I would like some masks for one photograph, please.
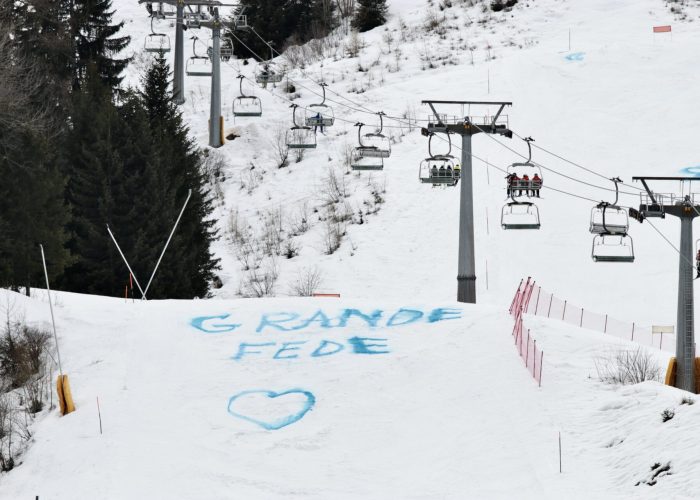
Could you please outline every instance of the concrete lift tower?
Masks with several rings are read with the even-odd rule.
[[[667,215],[678,217],[681,222],[677,309],[676,348],[676,367],[675,387],[694,393],[697,392],[695,373],[694,310],[693,269],[694,258],[692,224],[694,218],[700,215],[700,193],[692,193],[692,182],[699,182],[700,178],[690,177],[633,177],[633,181],[640,181],[647,193],[642,193],[639,211],[630,208],[630,215],[640,222],[647,218],[663,218]],[[673,181],[681,183],[681,194],[656,193],[652,191],[647,183],[649,181]],[[688,185],[687,194],[684,187]]]
[[[460,207],[458,273],[457,277],[458,285],[457,301],[468,303],[476,303],[476,286],[474,239],[473,192],[472,161],[472,136],[480,132],[501,135],[512,139],[512,132],[508,127],[507,116],[501,114],[506,106],[511,106],[512,102],[454,101],[432,100],[424,100],[421,104],[427,104],[431,108],[435,121],[429,121],[426,127],[422,128],[423,135],[429,135],[433,133],[454,134],[462,136]],[[475,117],[465,116],[463,111],[466,105],[470,110],[472,106],[498,106],[498,110],[495,115],[483,117],[476,124]],[[437,113],[436,105],[461,106],[461,115],[450,116]]]

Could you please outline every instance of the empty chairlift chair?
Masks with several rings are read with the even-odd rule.
[[[287,133],[286,137],[287,147],[291,149],[312,149],[317,147],[316,139],[316,135],[311,127],[297,125],[296,119],[296,111],[299,105],[293,104],[291,105],[293,116],[293,125]]]
[[[144,50],[147,52],[156,53],[158,52],[163,53],[170,52],[171,49],[170,40],[167,34],[154,32],[153,23],[155,16],[151,16],[151,33],[145,37]]]
[[[321,103],[308,105],[305,123],[308,127],[329,127],[333,126],[335,121],[334,116],[333,109],[325,104],[326,98],[326,92],[325,87],[328,85],[325,83],[320,83],[323,93],[323,98]]]
[[[388,158],[391,154],[391,140],[383,134],[383,111],[378,113],[380,120],[380,128],[373,133],[365,134],[362,142],[366,148],[365,153],[365,157],[371,157]]]
[[[532,229],[537,230],[541,227],[538,207],[533,202],[513,201],[508,203],[502,208],[501,221],[501,227],[506,230],[525,230]]]
[[[357,171],[364,171],[383,170],[384,166],[383,159],[382,157],[367,155],[366,154],[369,148],[363,144],[361,130],[363,123],[357,123],[358,131],[358,146],[354,148],[351,159],[351,169]]]
[[[193,57],[188,58],[186,66],[186,74],[189,76],[212,76],[212,65],[208,56],[198,56],[196,49],[196,43],[198,39],[195,35],[193,38],[192,36],[193,44]]]
[[[429,157],[423,160],[420,165],[419,172],[419,179],[421,183],[436,185],[451,186],[456,186],[460,178],[460,167],[456,160],[451,154],[451,142],[450,135],[447,133],[449,148],[446,154],[436,155],[432,153],[432,139],[435,135],[431,133],[429,137],[429,142],[428,146],[429,152]]]
[[[242,85],[244,77],[242,74],[237,77],[240,81],[239,89],[240,95],[233,100],[233,115],[240,117],[258,117],[262,115],[262,107],[261,100],[257,97],[253,95],[245,95],[242,88]]]
[[[591,254],[592,258],[595,262],[634,262],[634,251],[632,238],[627,234],[629,229],[629,218],[626,210],[617,205],[619,194],[618,183],[623,182],[618,178],[611,179],[615,183],[616,197],[614,203],[602,202],[592,209],[589,230],[594,235]]]

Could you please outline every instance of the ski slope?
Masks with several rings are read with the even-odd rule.
[[[690,498],[699,481],[694,451],[698,439],[687,435],[697,417],[700,406],[680,406],[681,392],[654,382],[617,389],[596,381],[594,360],[615,348],[615,339],[539,318],[527,320],[545,351],[542,388],[538,388],[519,358],[510,335],[513,320],[499,308],[443,302],[331,299],[279,299],[137,302],[60,293],[55,301],[65,370],[69,373],[78,411],[61,418],[55,410],[41,419],[22,464],[1,480],[0,498],[105,499],[141,498],[178,499],[374,498],[631,498]],[[49,320],[45,294],[33,299],[3,292],[2,299],[38,325]],[[671,462],[671,473],[652,487],[634,484],[648,479],[654,462]],[[662,425],[659,415],[665,408],[676,408],[676,418]],[[559,474],[558,433],[562,432],[563,473]],[[102,434],[96,409],[100,399]]]
[[[700,162],[692,147],[700,108],[693,88],[700,75],[694,56],[700,37],[694,22],[676,20],[661,0],[545,0],[519,4],[512,12],[489,15],[457,5],[442,12],[422,0],[394,1],[388,25],[361,35],[366,45],[358,58],[345,58],[343,51],[291,73],[302,106],[318,101],[316,80],[327,80],[338,122],[300,162],[276,170],[271,145],[276,129],[291,126],[289,102],[281,87],[256,90],[265,111],[259,119],[231,117],[239,70],[250,79],[256,64],[222,64],[225,129],[240,136],[217,151],[228,161],[216,200],[221,239],[216,245],[224,285],[212,300],[129,303],[116,299],[59,294],[57,315],[65,369],[70,375],[78,411],[63,419],[49,412],[34,425],[34,441],[17,468],[0,479],[0,498],[243,498],[247,499],[304,498],[694,498],[699,485],[693,430],[700,406],[680,405],[681,392],[652,382],[618,389],[596,381],[595,361],[625,343],[552,320],[526,319],[545,355],[543,388],[536,387],[513,346],[512,319],[505,313],[520,278],[530,275],[547,289],[577,305],[638,324],[674,324],[678,255],[648,222],[632,225],[637,262],[619,265],[593,264],[588,219],[594,202],[548,190],[548,186],[590,200],[612,200],[610,176],[623,177],[622,205],[639,204],[632,175],[673,175]],[[500,213],[505,200],[503,169],[528,151],[521,140],[477,135],[473,147],[474,168],[478,306],[455,303],[459,190],[431,188],[418,182],[418,164],[427,154],[427,139],[397,120],[387,120],[387,130],[396,140],[383,172],[343,175],[342,151],[356,144],[354,122],[377,123],[368,110],[427,118],[421,99],[506,100],[510,127],[521,136],[534,136],[536,144],[601,174],[602,178],[535,148],[533,159],[545,166],[540,232],[500,230]],[[270,212],[281,212],[286,235],[300,246],[299,256],[280,259],[276,298],[238,299],[244,273],[229,232],[232,211],[257,232]],[[361,223],[349,224],[340,249],[328,256],[324,250],[324,202],[329,167],[340,171],[355,218],[378,189],[385,202]],[[144,7],[130,1],[115,0],[116,18],[125,20],[135,59],[126,80],[136,85],[143,62],[142,43],[149,26]],[[210,80],[186,77],[185,118],[201,144],[206,146]],[[323,273],[322,291],[341,293],[341,300],[287,298],[298,271],[315,266]],[[31,323],[46,324],[49,318],[46,300],[10,296]],[[676,246],[679,223],[670,219],[651,223]],[[304,209],[309,217],[309,230],[293,237],[287,226]],[[421,317],[404,325],[387,326],[401,308],[422,312]],[[279,328],[261,323],[265,314],[299,315]],[[671,473],[649,487],[652,465],[669,463]],[[356,314],[343,320],[343,311],[356,309],[367,315],[381,310],[375,326]],[[433,13],[442,19],[443,34],[423,28]],[[652,34],[652,25],[673,24],[673,35]],[[674,407],[676,418],[661,424],[660,413]],[[562,432],[563,473],[559,474],[558,433]],[[99,433],[96,397],[102,408],[103,434]],[[664,368],[668,354],[652,351]],[[417,316],[402,312],[395,324]],[[699,9],[685,8],[696,21]]]

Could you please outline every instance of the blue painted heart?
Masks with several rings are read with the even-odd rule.
[[[255,424],[267,430],[277,430],[296,422],[305,416],[308,411],[312,409],[315,403],[315,397],[311,392],[300,389],[291,389],[280,392],[265,390],[250,390],[241,392],[229,398],[227,410],[229,414],[235,417]],[[300,406],[297,411],[279,416],[270,416],[269,413],[274,413],[277,408],[271,407],[281,405],[285,407],[294,406]],[[266,416],[254,415],[260,412],[260,408],[250,408],[256,402]],[[295,397],[289,397],[302,395],[303,398]],[[238,409],[233,408],[238,405]]]

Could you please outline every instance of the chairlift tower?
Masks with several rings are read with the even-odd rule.
[[[188,27],[188,20],[196,18],[202,21],[196,25],[208,27],[206,23],[212,23],[216,18],[219,22],[219,40],[221,27],[228,27],[235,30],[248,28],[246,15],[239,14],[243,11],[234,12],[233,21],[220,21],[218,11],[218,7],[229,7],[240,8],[240,4],[228,4],[213,0],[163,0],[156,2],[152,0],[139,0],[139,3],[146,3],[150,4],[157,3],[170,5],[175,7],[175,50],[173,74],[173,92],[174,102],[179,105],[185,103],[184,82],[185,71],[184,54],[184,32]],[[212,20],[206,20],[200,18],[203,14],[200,7],[206,7],[210,9]]]
[[[509,102],[458,101],[425,100],[421,104],[426,104],[430,107],[436,122],[429,122],[427,126],[421,129],[424,135],[439,133],[460,135],[462,139],[460,209],[458,273],[457,277],[458,285],[457,301],[468,303],[476,303],[476,275],[474,241],[473,180],[472,173],[472,136],[480,132],[501,135],[512,139],[512,131],[508,129],[507,118],[501,115],[505,107],[513,104]],[[499,106],[497,113],[493,116],[487,117],[482,124],[477,124],[471,116],[464,116],[463,112],[455,118],[450,118],[446,115],[437,113],[436,105],[460,106],[462,110],[466,106]]]
[[[695,371],[694,311],[693,268],[693,242],[692,225],[694,218],[700,215],[700,206],[697,193],[692,193],[692,183],[700,181],[700,178],[690,177],[633,177],[633,181],[641,181],[647,194],[642,193],[639,211],[630,208],[630,215],[641,223],[645,218],[663,218],[667,215],[678,217],[681,222],[677,309],[676,360],[677,364],[675,386],[696,394]],[[665,194],[656,193],[649,188],[647,181],[679,181],[681,185],[681,194]],[[687,183],[688,190],[683,189]]]

